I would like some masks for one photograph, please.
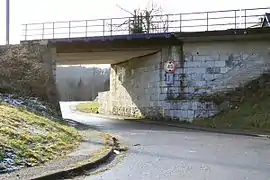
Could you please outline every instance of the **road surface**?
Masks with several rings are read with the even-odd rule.
[[[138,146],[131,146],[126,157],[114,167],[107,171],[82,178],[85,180],[270,180],[270,140],[241,136],[191,131],[178,128],[124,121],[104,119],[81,114],[73,111],[69,107],[76,102],[61,102],[63,117],[73,119],[86,124],[94,126],[99,129],[119,135],[132,144],[141,144]]]

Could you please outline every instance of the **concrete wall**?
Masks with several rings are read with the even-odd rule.
[[[215,90],[220,90],[225,91],[234,87],[237,87],[259,76],[265,71],[269,70],[268,65],[270,60],[269,55],[269,51],[270,43],[266,41],[260,41],[246,42],[242,41],[234,42],[227,42],[222,42],[183,43],[183,46],[163,48],[155,54],[130,60],[120,64],[111,65],[110,87],[110,91],[101,93],[99,99],[101,106],[100,112],[109,114],[158,119],[167,118],[165,119],[187,120],[189,121],[195,118],[212,116],[219,111],[219,107],[212,102],[200,102],[198,96],[204,94],[216,92]],[[173,75],[166,74],[164,70],[164,63],[168,60],[174,60],[177,65],[177,68]]]
[[[111,102],[112,102],[110,98],[111,98],[111,94],[110,91],[105,91],[103,92],[99,92],[98,95],[99,108],[99,112],[103,113],[104,114],[112,114],[112,109],[111,109],[112,107]]]
[[[244,85],[247,82],[256,78],[264,72],[269,70],[270,64],[270,41],[231,41],[220,42],[191,43],[185,43],[184,47],[185,57],[185,64],[186,84],[191,89],[187,89],[187,93],[194,93],[197,89],[197,93],[203,93],[206,89],[208,93],[212,92],[228,90],[237,87]]]
[[[10,93],[15,93],[19,94],[23,96],[33,96],[38,97],[52,104],[61,115],[58,99],[56,88],[54,75],[55,63],[53,56],[54,52],[46,45],[42,45],[38,43],[32,42],[27,42],[27,43],[16,45],[0,46],[0,88],[3,92]]]
[[[161,52],[156,53],[156,54],[136,59],[131,60],[123,63],[111,66],[110,86],[110,90],[113,95],[112,98],[112,113],[119,115],[129,115],[137,117],[140,117],[144,115],[150,116],[154,115],[158,115],[159,111],[159,103],[161,98],[159,84],[160,86],[160,72]]]

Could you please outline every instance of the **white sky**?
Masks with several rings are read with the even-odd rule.
[[[12,44],[19,43],[21,38],[22,30],[21,24],[28,23],[55,21],[84,20],[102,18],[106,18],[127,16],[131,16],[120,9],[115,5],[117,4],[130,11],[138,7],[145,8],[149,0],[10,0],[10,43]],[[162,7],[164,13],[176,13],[217,10],[238,9],[264,7],[270,7],[270,1],[268,0],[226,0],[186,0],[182,1],[178,0],[155,0],[153,1]],[[0,0],[0,44],[5,44],[5,4],[6,0]]]
[[[140,7],[142,8],[146,6],[149,1],[147,0],[10,0],[10,43],[19,43],[22,32],[21,24],[28,23],[53,21],[70,20],[83,20],[101,18],[119,17],[124,16],[129,16],[127,13],[119,9],[116,5],[117,4],[131,11],[135,8]],[[187,0],[183,1],[177,0],[154,0],[157,4],[161,5],[164,13],[170,13],[191,12],[198,11],[219,10],[247,8],[270,7],[270,0],[249,0],[251,1],[243,0],[204,0]],[[0,0],[0,23],[3,23],[0,26],[0,45],[5,43],[5,0]]]

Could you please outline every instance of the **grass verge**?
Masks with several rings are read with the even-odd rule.
[[[81,103],[77,105],[76,104],[76,109],[79,111],[87,113],[98,113],[99,106],[98,102],[92,101],[91,102]]]
[[[69,126],[63,121],[54,121],[30,112],[24,109],[14,107],[0,102],[0,135],[1,139],[0,144],[0,159],[3,155],[5,150],[10,149],[14,151],[18,157],[17,162],[19,164],[23,164],[23,162],[27,162],[27,164],[31,164],[33,166],[47,161],[53,159],[63,156],[72,151],[78,145],[81,140],[81,137],[75,128]]]
[[[245,87],[236,89],[236,91],[225,94],[215,95],[215,101],[220,102],[229,101],[231,105],[229,110],[224,111],[211,118],[198,119],[194,121],[194,124],[203,126],[207,127],[229,129],[237,129],[249,131],[270,133],[270,74],[264,74],[259,78],[251,82],[247,85]]]

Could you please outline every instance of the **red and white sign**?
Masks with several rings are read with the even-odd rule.
[[[172,73],[176,70],[176,66],[174,62],[172,61],[167,61],[166,63],[165,61],[164,70],[168,73]]]

